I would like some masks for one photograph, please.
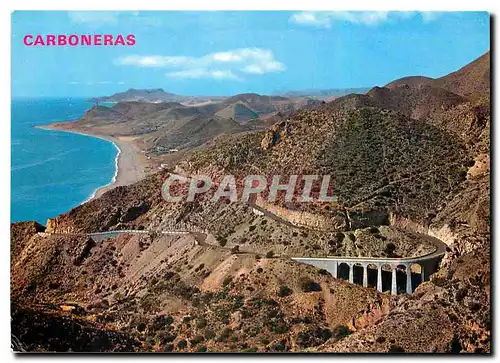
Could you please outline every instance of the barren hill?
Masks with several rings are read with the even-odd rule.
[[[490,103],[490,53],[488,52],[476,60],[457,71],[437,79],[419,76],[405,77],[389,83],[384,87],[374,87],[365,95],[349,95],[338,99],[330,103],[327,107],[333,109],[352,110],[367,106],[376,107],[396,111],[412,118],[428,122],[459,137],[471,150],[474,155],[481,153],[489,153]]]
[[[245,94],[237,95],[219,102],[213,102],[197,105],[186,105],[175,101],[151,103],[149,98],[148,102],[128,101],[139,99],[137,95],[147,95],[155,98],[158,94],[164,94],[163,90],[154,90],[146,92],[142,90],[130,90],[112,99],[127,100],[127,102],[119,102],[110,107],[96,105],[79,120],[73,122],[59,123],[53,124],[55,128],[87,132],[93,134],[107,136],[132,136],[137,140],[142,141],[146,152],[151,155],[159,155],[167,153],[170,149],[185,149],[201,145],[223,134],[231,134],[261,127],[262,123],[258,122],[243,126],[262,117],[271,116],[279,112],[289,112],[295,110],[308,103],[306,99],[292,99],[275,96],[264,96],[256,94]]]
[[[396,88],[403,85],[412,86],[427,85],[431,86],[435,83],[435,79],[429,77],[423,76],[407,76],[409,77],[404,77],[391,82],[384,86],[385,87],[391,89]]]
[[[389,83],[385,87],[392,89],[405,85],[410,87],[415,86],[429,86],[442,88],[458,95],[468,98],[476,98],[490,93],[490,50],[480,57],[456,71],[440,78],[434,79],[429,77],[419,76],[411,76],[402,78]]]
[[[434,87],[430,85],[421,84],[409,86],[405,85],[396,86],[391,88],[385,88],[375,87],[366,94],[371,97],[378,107],[396,110],[412,118],[421,120],[431,117],[435,114],[443,112],[465,101],[463,97],[457,95],[442,88]]]
[[[240,94],[229,98],[221,103],[224,107],[215,114],[218,116],[233,119],[239,123],[247,123],[248,121],[257,119],[261,116],[270,115],[279,112],[286,112],[296,110],[310,102],[306,98],[293,99],[277,96],[270,96],[260,95],[253,93],[248,94]]]
[[[472,62],[457,71],[436,80],[437,85],[459,95],[470,98],[475,98],[490,94],[490,53],[489,51]]]
[[[359,208],[385,209],[385,214],[392,210],[423,221],[428,213],[435,213],[440,204],[465,177],[464,171],[473,162],[466,149],[465,145],[452,136],[434,126],[411,119],[401,114],[371,107],[347,111],[338,111],[325,104],[326,107],[302,112],[290,120],[290,134],[280,136],[268,150],[262,150],[262,143],[267,133],[251,134],[236,138],[219,140],[213,148],[198,151],[181,167],[192,172],[216,169],[236,175],[244,175],[249,170],[257,170],[266,175],[318,174],[332,176],[333,188],[341,203],[349,207],[364,203]],[[434,198],[427,198],[431,189]],[[333,216],[338,212],[334,209],[330,211]]]

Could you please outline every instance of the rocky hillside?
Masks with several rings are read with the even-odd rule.
[[[326,344],[322,349],[340,351],[472,351],[483,352],[489,350],[489,292],[490,198],[489,171],[490,135],[489,78],[489,53],[451,75],[435,81],[428,78],[407,78],[391,84],[385,88],[374,88],[366,95],[349,95],[315,109],[297,113],[289,122],[289,132],[284,133],[282,124],[275,125],[268,131],[222,142],[211,150],[193,155],[189,165],[192,171],[216,170],[238,174],[244,170],[253,170],[273,174],[327,173],[333,175],[335,190],[343,207],[348,209],[352,221],[358,218],[376,221],[380,213],[387,213],[393,224],[431,233],[438,236],[449,245],[449,251],[443,263],[439,277],[408,302],[403,298],[381,323],[366,331],[353,335],[341,343]],[[463,275],[459,280],[452,278],[466,260],[480,260],[471,272],[477,281]],[[432,337],[435,330],[431,322],[445,328],[450,339],[443,339],[444,345],[435,345]],[[440,296],[437,305],[430,308],[425,302],[428,296]],[[332,219],[340,210],[325,206]],[[326,213],[323,205],[315,213]],[[395,333],[387,337],[387,331],[393,329]],[[417,328],[415,319],[421,319]]]
[[[359,211],[380,210],[397,213],[423,222],[429,214],[436,214],[443,202],[466,177],[468,168],[475,163],[464,144],[451,135],[434,126],[411,119],[401,114],[374,108],[363,108],[350,111],[340,111],[329,104],[323,108],[302,112],[289,121],[290,134],[271,131],[276,135],[268,138],[266,133],[252,134],[237,138],[220,140],[213,148],[196,152],[182,167],[191,172],[217,169],[221,173],[226,172],[242,176],[250,169],[265,175],[319,174],[332,176],[332,189],[342,205],[352,209],[353,218]],[[337,208],[322,211],[334,216],[337,212]],[[267,140],[272,140],[270,145],[263,145]],[[298,204],[296,208],[309,207]],[[428,198],[430,192],[434,197]]]
[[[155,102],[145,102],[141,99],[122,97],[118,97],[119,102],[110,107],[96,105],[91,109],[79,120],[70,122],[56,123],[51,126],[57,129],[81,131],[96,135],[111,136],[132,136],[148,155],[155,156],[166,154],[173,150],[189,149],[211,141],[221,135],[238,133],[253,129],[260,129],[267,124],[265,117],[280,117],[312,102],[304,98],[293,99],[275,96],[264,96],[256,94],[241,94],[226,99],[195,105],[180,103],[182,100]],[[146,91],[135,90],[124,92],[128,95],[142,94]],[[148,95],[162,93],[157,90],[152,90]]]
[[[26,248],[12,263],[13,337],[24,350],[49,351],[85,350],[114,351],[249,351],[297,351],[319,346],[326,341],[337,341],[361,328],[388,310],[390,303],[388,297],[333,278],[323,271],[283,259],[214,246],[199,246],[191,236],[122,236],[97,243],[86,237],[44,235],[35,234],[29,225],[17,224],[17,230],[25,229],[23,241]],[[49,328],[73,331],[66,339],[47,332]]]

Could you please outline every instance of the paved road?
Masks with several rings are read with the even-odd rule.
[[[329,256],[321,258],[297,257],[289,257],[295,260],[302,262],[323,260],[324,261],[342,261],[366,263],[374,262],[391,264],[398,263],[414,263],[423,262],[441,257],[445,254],[447,245],[436,238],[428,236],[424,237],[435,246],[435,251],[423,256],[404,258],[372,257]],[[159,231],[137,230],[121,230],[117,231],[113,231],[99,232],[84,234],[91,237],[97,241],[101,241],[106,238],[111,238],[123,234],[154,234],[177,235],[184,235],[189,234],[193,236],[198,244],[204,246],[208,246],[224,248],[220,246],[207,243],[208,235],[202,232],[186,231]],[[255,195],[252,195],[248,203],[251,207],[260,212],[264,215],[278,222],[294,228],[301,228],[294,225],[280,217],[260,207],[255,204]],[[178,174],[179,176],[186,177],[186,176]],[[229,250],[230,248],[225,248]]]

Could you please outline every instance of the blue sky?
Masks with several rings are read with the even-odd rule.
[[[12,97],[55,96],[62,97],[107,95],[131,88],[162,88],[170,92],[189,95],[228,95],[246,92],[267,94],[280,90],[292,90],[314,88],[345,88],[383,85],[395,79],[409,75],[442,76],[457,69],[486,52],[490,45],[489,14],[482,12],[428,13],[406,12],[159,12],[78,12],[52,11],[38,12],[16,11],[12,16]],[[136,45],[132,47],[28,47],[23,44],[23,37],[28,34],[135,34]]]

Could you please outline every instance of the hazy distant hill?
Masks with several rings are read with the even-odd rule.
[[[208,96],[184,96],[166,92],[161,88],[157,89],[130,89],[126,91],[117,93],[110,96],[96,97],[89,100],[96,103],[101,102],[132,102],[136,101],[141,102],[149,102],[153,103],[164,102],[180,102],[190,104],[197,104],[211,102],[216,102],[224,99],[224,97]]]
[[[267,126],[267,121],[259,118],[275,116],[278,120],[284,118],[291,112],[311,103],[311,100],[304,98],[288,98],[277,96],[268,96],[252,93],[236,95],[228,98],[222,98],[216,101],[207,99],[203,102],[196,103],[192,97],[188,103],[186,97],[165,92],[161,89],[149,90],[131,90],[100,99],[109,102],[118,102],[111,107],[96,105],[91,109],[79,120],[74,122],[59,124],[55,127],[83,130],[92,133],[117,136],[139,136],[145,143],[147,151],[153,154],[163,154],[172,149],[184,149],[200,145],[217,137],[222,134],[231,134],[249,130],[262,128]]]
[[[308,89],[300,90],[280,91],[274,92],[275,95],[279,95],[287,97],[338,97],[353,93],[364,94],[371,88],[367,87],[360,87],[358,88],[344,88],[322,89]]]
[[[163,101],[174,101],[178,100],[178,96],[172,93],[165,92],[163,89],[159,88],[160,89],[130,89],[126,91],[113,94],[114,95],[92,98],[91,100],[95,102],[111,102],[134,101],[144,101],[148,102]]]
[[[310,100],[303,98],[289,98],[278,96],[273,96],[261,95],[254,93],[249,93],[245,94],[239,94],[232,97],[228,98],[221,103],[222,108],[215,114],[220,117],[231,118],[239,123],[244,123],[247,121],[259,118],[260,116],[267,115],[278,112],[284,112],[296,110],[310,103]]]

